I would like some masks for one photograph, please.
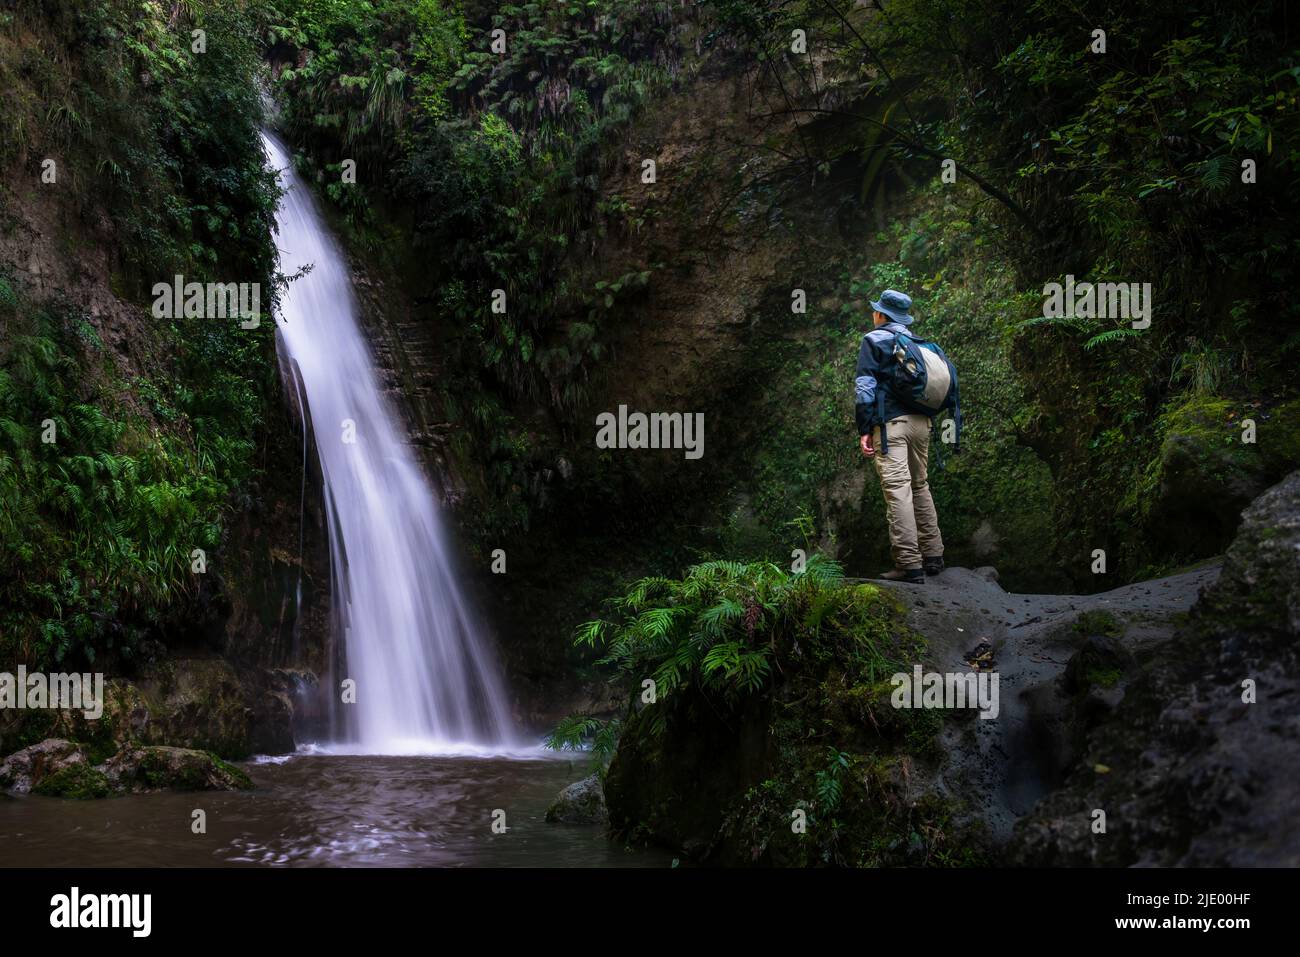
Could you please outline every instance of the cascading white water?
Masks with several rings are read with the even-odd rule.
[[[356,703],[343,706],[351,745],[368,753],[432,753],[504,748],[514,744],[509,710],[491,647],[482,640],[453,571],[433,491],[403,438],[398,418],[381,393],[370,350],[359,326],[357,302],[341,251],[322,220],[313,198],[292,168],[288,152],[275,136],[263,133],[264,148],[284,191],[276,213],[281,272],[292,276],[308,265],[311,271],[291,283],[280,300],[277,318],[278,348],[297,373],[314,432],[323,476],[333,575],[333,602],[346,656],[346,677],[355,680]]]

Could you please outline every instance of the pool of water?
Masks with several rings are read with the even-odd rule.
[[[0,793],[0,865],[105,867],[268,866],[501,867],[668,866],[671,857],[655,851],[630,851],[605,839],[603,826],[547,824],[543,815],[560,790],[588,773],[585,757],[366,756],[307,752],[285,758],[242,763],[257,787],[251,792],[146,793],[89,802]],[[198,808],[206,812],[206,834],[192,833],[193,812]],[[504,811],[505,833],[493,833],[493,821]]]

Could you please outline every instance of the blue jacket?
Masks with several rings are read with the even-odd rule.
[[[855,416],[859,434],[864,435],[870,433],[873,427],[910,413],[890,392],[879,383],[879,370],[893,358],[887,351],[895,333],[909,331],[907,327],[894,321],[874,329],[863,336],[857,364],[855,383]],[[879,399],[882,403],[881,409],[876,406]]]

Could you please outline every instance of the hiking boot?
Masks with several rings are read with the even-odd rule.
[[[885,580],[900,582],[911,584],[925,584],[925,573],[922,568],[910,569],[896,569],[881,573],[878,577]]]
[[[935,576],[941,573],[945,566],[941,555],[936,557],[929,557],[923,558],[923,570],[925,575],[930,576]]]

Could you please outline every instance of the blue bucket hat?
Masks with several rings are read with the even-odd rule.
[[[879,301],[874,301],[870,303],[873,309],[904,325],[909,325],[914,321],[909,312],[912,302],[909,296],[896,290],[886,289],[881,295]]]

